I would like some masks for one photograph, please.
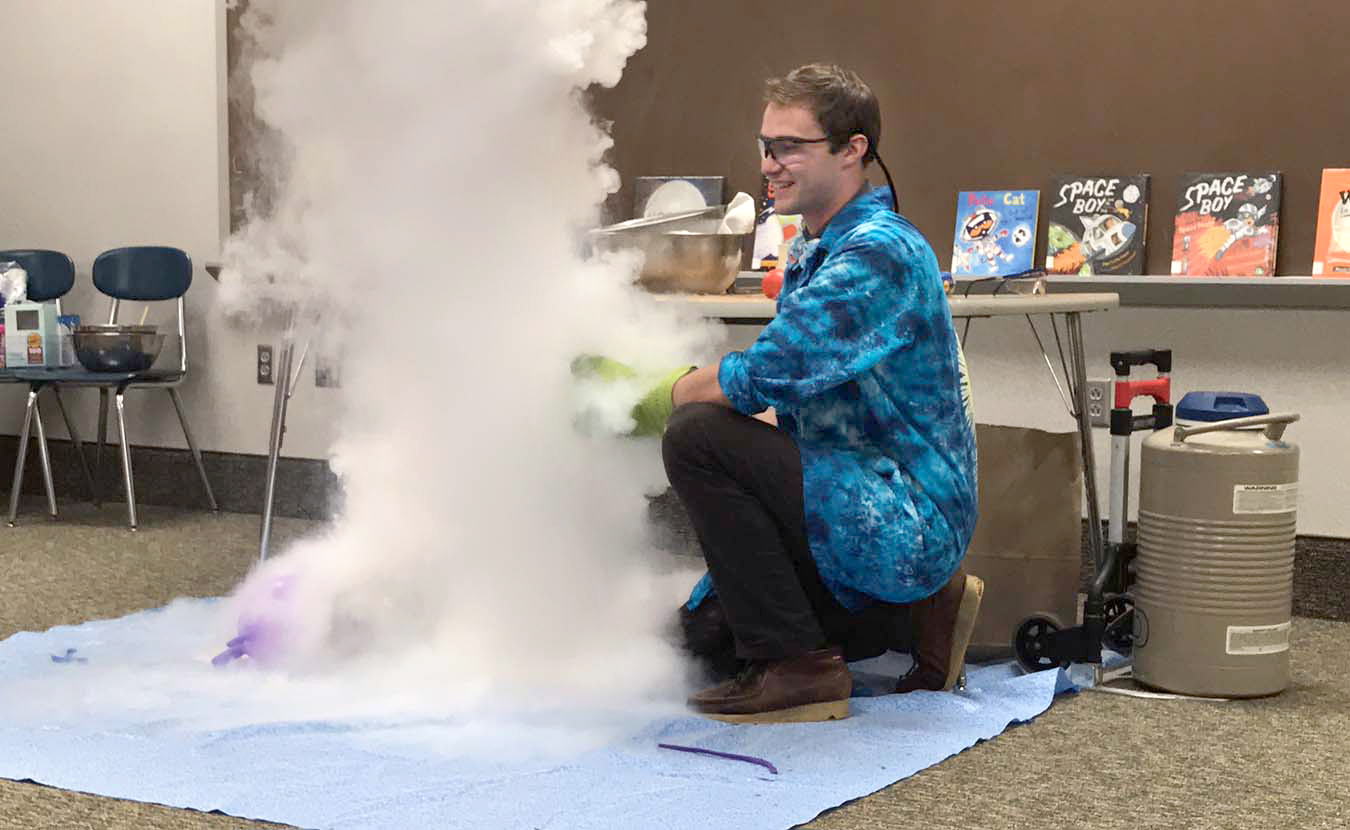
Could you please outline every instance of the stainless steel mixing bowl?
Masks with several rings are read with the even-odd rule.
[[[600,252],[638,250],[645,256],[638,280],[641,285],[654,292],[725,293],[732,285],[741,268],[747,243],[752,234],[734,234],[716,233],[726,207],[716,206],[705,209],[661,217],[633,220],[597,229],[590,236],[593,247]]]
[[[115,325],[84,325],[76,327],[73,338],[77,359],[88,370],[94,372],[136,372],[148,370],[154,363],[163,347],[165,336],[157,333],[155,326]]]

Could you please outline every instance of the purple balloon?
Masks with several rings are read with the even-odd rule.
[[[238,623],[238,634],[226,644],[226,649],[211,659],[214,666],[221,667],[244,657],[264,664],[275,663],[283,657],[289,640],[289,633],[294,630],[294,609],[291,602],[295,580],[291,573],[268,579],[247,580],[238,593],[243,607]]]

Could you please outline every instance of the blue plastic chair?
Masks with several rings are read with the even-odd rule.
[[[27,272],[27,296],[30,301],[39,302],[55,301],[60,306],[60,298],[70,291],[74,283],[75,270],[72,260],[65,254],[54,250],[32,249],[0,250],[0,262],[9,261],[15,262]]]
[[[27,272],[27,299],[33,302],[54,302],[59,316],[62,312],[61,300],[73,287],[75,275],[74,265],[70,257],[61,252],[41,249],[0,250],[0,262],[15,262]],[[56,505],[49,452],[40,415],[37,390],[30,388],[25,416],[24,435],[26,439],[33,416],[37,414],[39,454],[44,475],[44,482],[50,514],[56,516]],[[97,487],[86,459],[80,437],[72,422],[56,387],[52,387],[52,392],[74,445],[93,500],[99,502]],[[11,492],[11,522],[16,508],[22,482],[22,462],[27,450],[27,440],[21,440]],[[12,368],[0,369],[0,383],[14,383],[23,382]]]
[[[96,458],[100,459],[105,440],[109,395],[115,396],[124,488],[128,506],[129,525],[133,531],[138,527],[130,451],[125,425],[124,394],[131,388],[161,388],[167,391],[173,403],[204,488],[210,509],[215,513],[219,509],[203,465],[201,454],[193,438],[177,388],[188,372],[188,342],[185,329],[184,296],[191,284],[193,266],[187,254],[177,248],[158,246],[133,246],[104,251],[94,260],[92,275],[95,288],[112,299],[107,322],[116,323],[121,301],[154,302],[172,300],[176,301],[176,319],[180,350],[178,365],[163,369],[152,367],[145,371],[116,373],[92,372],[79,367],[60,369],[18,369],[16,374],[37,389],[47,385],[74,385],[100,388],[98,451]]]

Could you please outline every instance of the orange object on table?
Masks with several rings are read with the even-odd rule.
[[[765,296],[771,299],[776,299],[781,290],[783,281],[783,271],[779,268],[774,268],[765,274],[762,280],[761,286],[762,292]]]

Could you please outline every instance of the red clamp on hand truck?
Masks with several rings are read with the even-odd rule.
[[[1131,436],[1134,431],[1163,429],[1173,424],[1173,407],[1170,401],[1170,376],[1172,356],[1170,348],[1110,353],[1110,362],[1115,372],[1110,417],[1111,451],[1107,540],[1101,557],[1094,553],[1095,576],[1085,598],[1082,626],[1064,628],[1056,617],[1045,614],[1031,615],[1017,627],[1012,645],[1018,662],[1027,672],[1065,666],[1072,662],[1100,664],[1102,645],[1126,655],[1132,648],[1133,605],[1128,592],[1133,583],[1133,562],[1137,546],[1124,540],[1128,511]],[[1153,398],[1152,414],[1135,416],[1130,405],[1140,396]],[[1157,377],[1129,379],[1132,367],[1152,364],[1157,369]]]

